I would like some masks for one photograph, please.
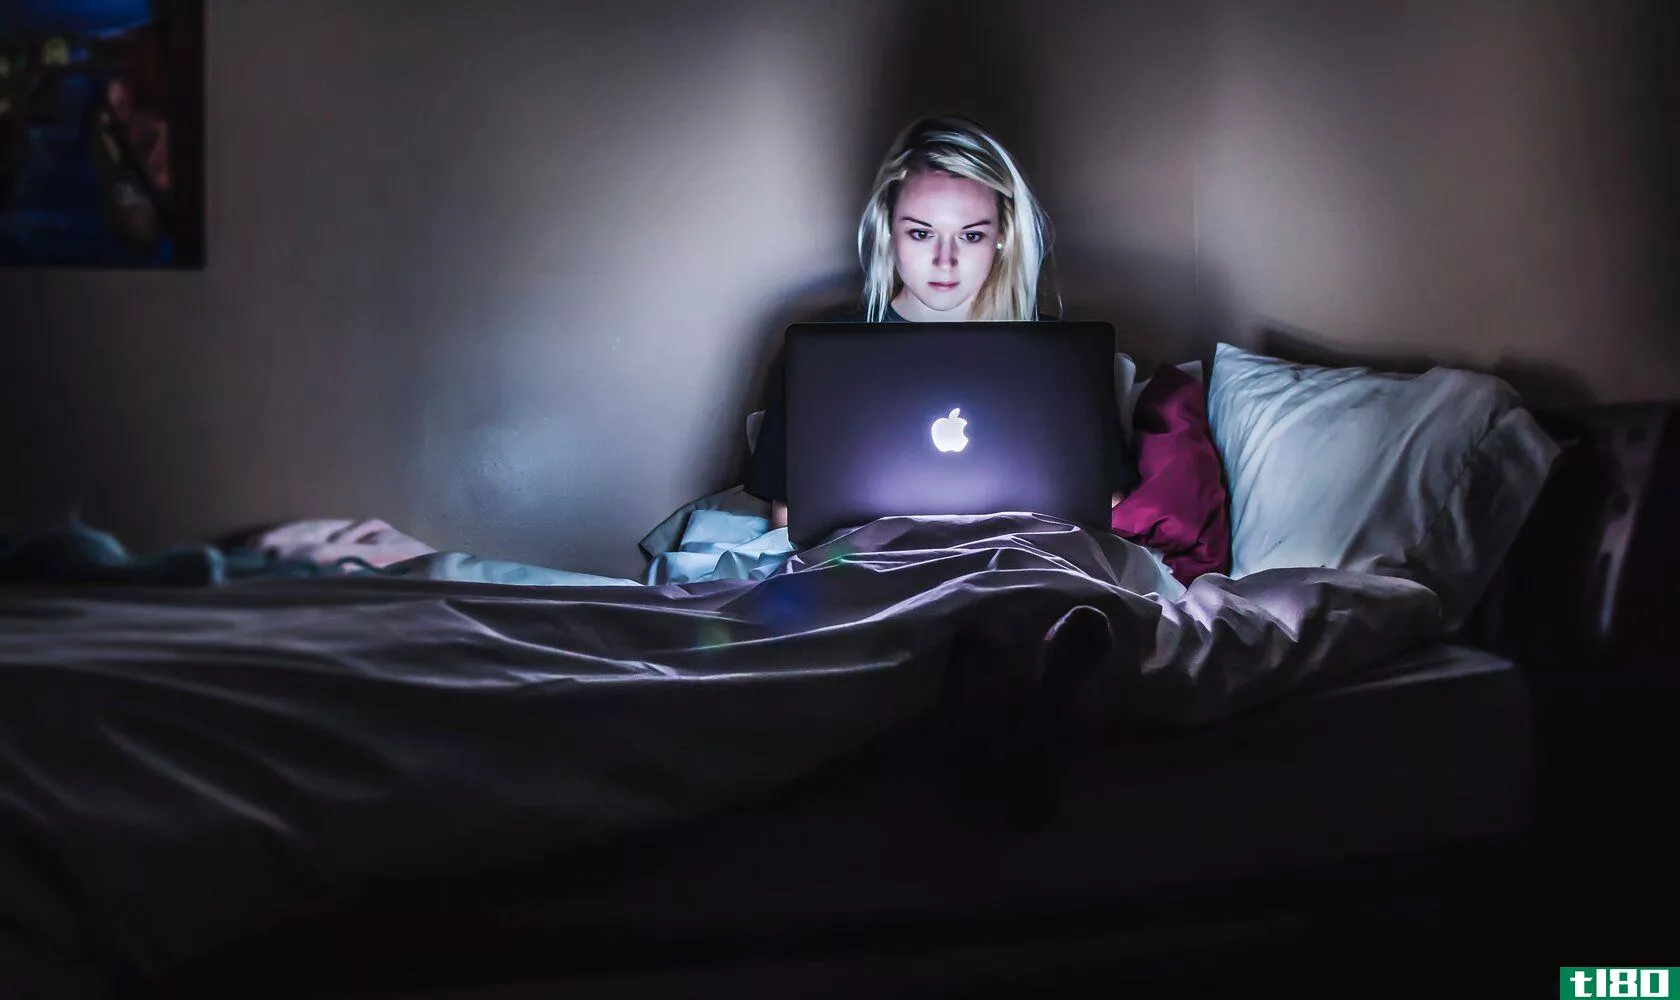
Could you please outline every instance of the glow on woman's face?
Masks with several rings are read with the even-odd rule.
[[[893,303],[903,317],[912,321],[969,320],[971,304],[988,276],[998,252],[1000,200],[995,191],[978,181],[940,172],[917,172],[904,179],[892,219],[896,271],[904,287]]]

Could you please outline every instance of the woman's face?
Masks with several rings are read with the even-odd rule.
[[[999,200],[995,192],[980,182],[944,173],[915,173],[906,178],[900,191],[893,220],[893,243],[898,274],[905,287],[893,302],[900,314],[910,321],[962,321],[970,318],[970,306],[988,275],[997,252]]]

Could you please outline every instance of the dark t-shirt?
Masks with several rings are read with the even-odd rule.
[[[783,362],[778,359],[767,380],[764,404],[765,412],[754,451],[749,458],[745,481],[745,490],[765,501],[786,503],[786,451],[785,373]],[[1120,429],[1118,412],[1111,412],[1113,440],[1117,441],[1117,451],[1113,463],[1111,484],[1113,491],[1129,491],[1141,480],[1136,460]],[[867,314],[860,313],[838,319],[833,322],[866,322]],[[909,322],[889,307],[886,322]]]

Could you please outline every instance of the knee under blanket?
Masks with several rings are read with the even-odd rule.
[[[463,875],[523,863],[564,847],[695,816],[783,784],[926,712],[940,695],[946,652],[957,635],[976,635],[1029,661],[1072,607],[1092,608],[1109,637],[1078,694],[1082,715],[1098,724],[1141,718],[1191,724],[1217,720],[1315,679],[1351,675],[1439,633],[1438,603],[1430,590],[1406,581],[1321,569],[1267,571],[1237,581],[1207,575],[1174,600],[1157,592],[1160,562],[1136,545],[1030,514],[880,520],[790,557],[768,578],[645,587],[535,588],[365,576],[233,582],[219,588],[24,589],[0,592],[0,971],[0,995],[89,997],[164,974],[241,934],[330,905],[375,882]]]

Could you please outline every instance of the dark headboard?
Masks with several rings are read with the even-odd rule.
[[[1531,670],[1646,671],[1675,657],[1665,627],[1671,618],[1680,625],[1680,564],[1680,406],[1665,404],[1617,404],[1539,411],[1535,415],[1563,450],[1551,477],[1507,559],[1476,626],[1479,640]]]

